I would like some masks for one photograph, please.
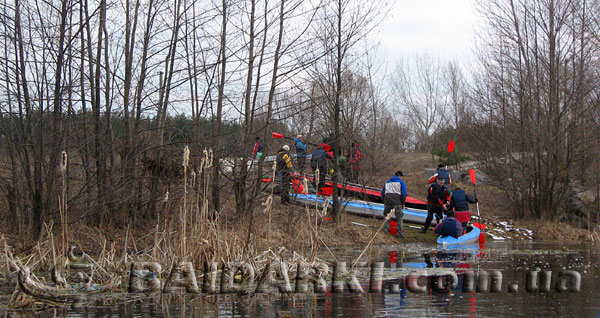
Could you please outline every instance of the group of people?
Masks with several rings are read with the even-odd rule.
[[[424,227],[419,232],[425,234],[435,215],[436,223],[435,233],[439,235],[446,236],[458,237],[466,233],[466,228],[470,220],[469,203],[477,203],[478,199],[474,196],[468,194],[461,187],[456,187],[452,190],[452,181],[449,173],[441,163],[437,169],[437,173],[428,181],[432,184],[428,187],[427,194],[427,216]],[[381,193],[384,203],[384,216],[387,216],[390,211],[394,210],[397,224],[397,237],[404,238],[402,232],[403,224],[402,219],[407,195],[406,186],[402,178],[403,174],[402,171],[398,171],[383,185]],[[385,229],[389,231],[390,225],[390,221],[388,220],[385,225]],[[447,218],[442,218],[444,213]]]
[[[284,145],[277,151],[276,162],[276,174],[281,186],[281,205],[289,205],[289,189],[292,176],[295,169],[290,152],[290,146]],[[313,171],[316,180],[318,174],[319,183],[314,185],[320,190],[325,184],[326,177],[328,170],[328,161],[333,159],[333,154],[327,140],[324,140],[324,142],[316,146],[311,155],[310,165]],[[352,142],[350,151],[345,155],[350,165],[350,182],[357,182],[362,154],[356,142]],[[308,152],[307,144],[304,140],[302,135],[298,135],[293,139],[296,152],[296,157],[297,171],[303,174]],[[262,156],[264,147],[262,142],[258,136],[256,139],[253,154],[257,160]]]
[[[424,227],[419,232],[425,234],[435,216],[436,223],[435,233],[444,236],[458,237],[464,234],[470,220],[469,203],[478,203],[477,198],[468,194],[459,187],[452,188],[452,182],[451,177],[444,165],[440,164],[437,169],[436,174],[429,179],[430,185],[427,190],[427,216]],[[381,194],[384,204],[384,217],[394,210],[397,226],[397,236],[403,239],[403,210],[405,206],[407,194],[406,186],[402,178],[404,173],[399,170],[382,186]],[[277,151],[276,164],[276,174],[281,186],[281,205],[289,205],[289,188],[294,170],[294,166],[289,145],[284,145]],[[313,171],[316,183],[317,175],[319,182],[315,186],[320,190],[325,184],[326,176],[328,172],[328,161],[334,159],[330,148],[325,139],[322,144],[317,145],[311,155],[310,165]],[[357,182],[362,155],[357,143],[353,142],[350,150],[345,157],[349,165],[349,178],[351,182]],[[308,153],[307,143],[303,139],[303,135],[298,135],[293,139],[296,152],[297,171],[303,173]],[[263,144],[257,136],[254,150],[254,154],[259,160],[263,153]],[[390,227],[390,221],[388,220],[384,226],[387,231]]]

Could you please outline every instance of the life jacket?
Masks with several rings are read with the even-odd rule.
[[[462,227],[457,221],[454,217],[446,217],[439,226],[436,227],[435,232],[435,233],[440,235],[443,237],[447,236],[451,236],[457,238],[462,235],[463,232]]]
[[[437,173],[438,177],[438,178],[442,178],[445,180],[444,184],[449,184],[451,183],[450,176],[447,170],[440,168]]]
[[[469,208],[467,200],[467,195],[465,191],[466,190],[456,190],[458,191],[454,191],[451,199],[453,202],[453,206],[456,212],[457,211],[469,211]]]
[[[432,183],[429,187],[427,193],[427,204],[434,205],[440,207],[445,203],[444,190],[441,186],[439,186],[436,181],[436,183]],[[439,202],[441,201],[442,203]]]
[[[281,150],[278,154],[276,160],[276,172],[288,171],[289,172],[292,168],[293,167],[292,163],[291,158],[287,152],[283,150]]]

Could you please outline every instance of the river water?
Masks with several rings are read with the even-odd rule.
[[[284,294],[273,292],[258,296],[169,294],[156,293],[144,294],[101,295],[80,304],[76,302],[70,305],[39,311],[9,309],[3,305],[0,310],[2,316],[14,317],[35,315],[45,317],[272,317],[297,317],[431,316],[474,317],[536,316],[543,317],[569,316],[576,317],[600,317],[600,271],[598,267],[600,255],[598,245],[588,244],[562,244],[536,243],[528,241],[489,242],[483,250],[476,246],[453,249],[446,249],[424,244],[409,244],[378,247],[362,258],[376,262],[383,262],[383,292],[369,292],[371,269],[367,268],[358,271],[356,275],[364,289],[364,293],[302,293]],[[334,250],[330,253],[319,255],[329,261],[345,261],[351,264],[361,250]],[[556,291],[556,284],[567,279],[558,277],[566,271],[575,272],[581,276],[580,288],[575,290],[572,278],[566,286],[572,291],[560,292]],[[436,288],[434,275],[442,276],[446,272],[457,272],[458,282],[451,286],[444,285],[450,278],[441,279],[442,289]],[[548,275],[540,279],[537,290],[528,288],[527,274],[537,270],[539,275],[545,270]],[[416,285],[426,287],[424,292],[413,291],[403,277],[411,273],[420,277]],[[478,285],[485,273],[501,273],[501,280],[498,284],[498,276],[487,285]],[[473,292],[466,288],[466,273],[471,271],[475,276]],[[6,304],[15,286],[5,286],[1,302]],[[547,277],[552,280],[546,285]]]

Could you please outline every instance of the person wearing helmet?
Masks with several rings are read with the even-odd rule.
[[[296,151],[297,165],[297,169],[302,175],[304,167],[307,154],[306,152],[307,148],[306,144],[303,140],[303,135],[296,135],[298,136],[294,139]]]
[[[293,166],[291,157],[289,154],[290,147],[288,145],[284,145],[278,152],[276,159],[276,173],[278,178],[280,182],[281,196],[281,205],[289,205],[289,190],[291,179],[291,174],[293,171]]]

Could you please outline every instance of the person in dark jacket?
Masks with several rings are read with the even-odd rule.
[[[450,236],[457,238],[463,235],[464,231],[460,222],[453,217],[455,216],[454,211],[448,210],[446,213],[446,218],[440,223],[436,227],[434,231],[437,234],[443,237]]]
[[[452,183],[452,179],[450,176],[450,174],[443,164],[440,163],[437,169],[437,173],[438,177],[444,179],[444,190],[445,190],[448,197],[452,196],[452,187],[451,189]]]
[[[449,210],[454,209],[457,221],[458,220],[462,225],[464,231],[470,220],[470,211],[468,203],[477,203],[478,199],[475,197],[466,193],[467,192],[459,187],[456,187],[453,192],[448,209]]]
[[[306,154],[307,147],[306,143],[303,140],[303,136],[301,135],[296,135],[298,136],[294,139],[296,151],[296,156],[298,164],[297,170],[302,174],[303,173],[307,152]]]
[[[313,151],[311,159],[311,167],[315,176],[315,183],[317,174],[316,170],[319,169],[318,177],[319,175],[319,182],[317,186],[317,192],[321,189],[325,183],[326,174],[327,170],[327,160],[334,159],[329,153],[324,150],[324,144],[316,146],[318,147]]]
[[[438,224],[442,218],[442,210],[447,210],[446,192],[445,192],[443,187],[444,183],[444,179],[438,176],[436,182],[432,183],[428,189],[427,198],[427,204],[428,214],[425,223],[424,227],[419,233],[426,233],[433,218],[434,213]]]
[[[384,218],[393,208],[395,211],[395,215],[397,226],[396,225],[397,233],[397,237],[404,238],[403,233],[403,210],[405,207],[405,203],[407,195],[406,186],[404,182],[401,178],[403,175],[402,171],[398,170],[388,181],[386,181],[381,191],[381,196],[384,202]],[[387,233],[390,228],[391,219],[385,222],[385,229]]]
[[[260,160],[261,157],[263,153],[263,147],[264,149],[263,143],[257,135],[253,152],[253,156],[254,156],[256,160]]]
[[[278,152],[276,159],[276,173],[280,181],[281,191],[281,205],[289,205],[289,190],[291,179],[291,175],[290,175],[293,171],[293,166],[291,157],[289,154],[289,149],[290,149],[288,145],[284,145]]]

